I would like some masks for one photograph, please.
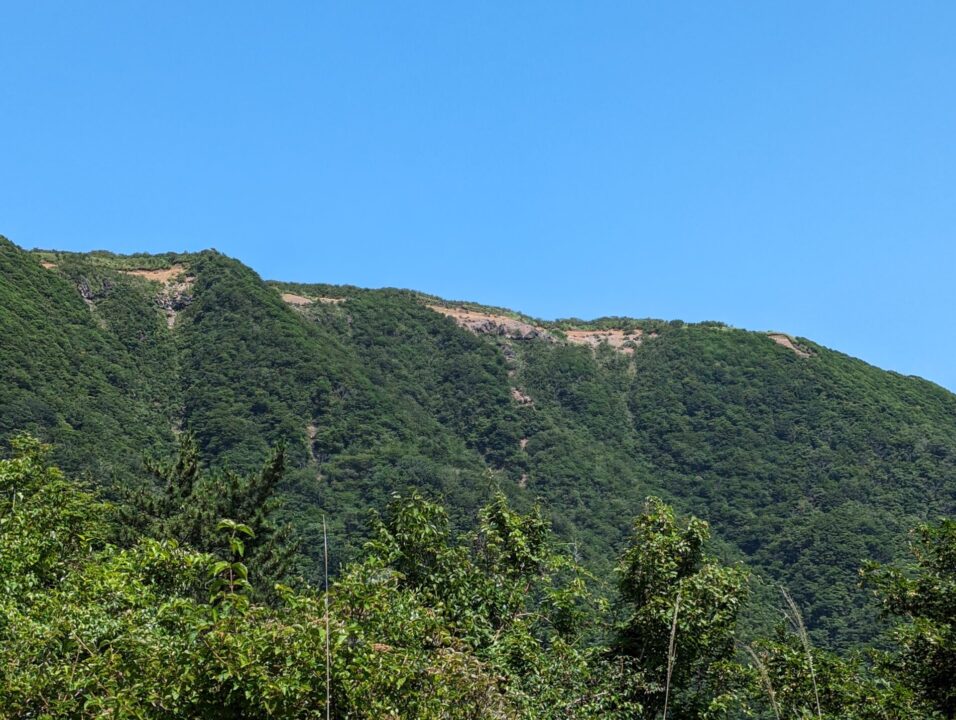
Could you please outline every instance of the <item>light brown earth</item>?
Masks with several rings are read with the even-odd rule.
[[[458,308],[435,305],[428,305],[430,309],[453,319],[461,326],[476,333],[498,335],[518,339],[529,339],[538,338],[554,341],[553,337],[545,328],[506,316]]]
[[[314,302],[311,298],[291,293],[282,293],[281,296],[282,300],[288,304],[296,306],[304,306],[312,304]]]
[[[791,350],[799,356],[805,358],[810,357],[810,353],[796,346],[790,336],[780,333],[768,333],[768,337],[776,343]]]
[[[147,269],[133,270],[120,270],[124,274],[140,277],[156,282],[167,284],[174,278],[186,271],[183,265],[173,265],[165,269],[159,269],[151,270]]]
[[[288,304],[298,307],[308,306],[317,302],[325,304],[339,304],[345,302],[346,298],[320,297],[312,298],[292,293],[281,293],[282,300]]]
[[[462,327],[478,334],[491,334],[516,339],[541,339],[551,342],[557,342],[556,336],[543,327],[507,316],[455,307],[428,305],[430,309],[453,319]],[[595,348],[604,343],[617,350],[626,354],[632,354],[634,350],[629,343],[640,344],[643,338],[643,332],[639,329],[630,330],[616,329],[573,329],[564,331],[565,336],[570,344],[587,346]]]
[[[620,329],[595,330],[589,329],[585,330],[572,330],[564,331],[568,340],[571,344],[586,345],[597,348],[601,343],[606,343],[611,347],[627,354],[633,354],[634,348],[624,344],[631,342],[639,345],[642,341],[643,332],[639,329],[625,331]]]
[[[41,267],[45,269],[55,269],[57,264],[47,261],[44,260],[40,262]]]

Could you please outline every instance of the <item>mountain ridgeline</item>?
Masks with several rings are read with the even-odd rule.
[[[542,322],[509,311],[446,301],[411,291],[267,282],[246,266],[217,252],[127,256],[25,251],[0,238],[0,437],[27,431],[54,445],[56,463],[117,500],[150,482],[144,459],[169,457],[184,430],[194,435],[205,465],[249,471],[262,467],[276,443],[287,443],[281,513],[302,539],[297,568],[308,578],[319,578],[323,520],[327,519],[333,567],[354,558],[367,536],[370,511],[382,511],[395,491],[444,499],[456,527],[464,528],[498,488],[520,509],[540,500],[557,535],[583,564],[601,574],[612,566],[646,497],[653,494],[712,523],[715,551],[728,561],[745,561],[765,584],[784,584],[804,613],[814,640],[835,650],[872,643],[878,634],[877,610],[857,584],[857,570],[865,560],[892,561],[903,555],[910,527],[956,512],[956,396],[929,382],[886,372],[802,338],[738,330],[720,324],[614,318]]]

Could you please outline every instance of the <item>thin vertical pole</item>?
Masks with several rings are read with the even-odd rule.
[[[673,668],[676,656],[675,643],[678,613],[681,597],[679,590],[675,602],[668,652],[668,659],[665,692],[665,699],[662,720],[666,720],[669,701],[669,692]]]
[[[326,720],[330,720],[331,693],[330,672],[330,628],[329,605],[328,562],[328,547],[326,521],[324,515],[323,518],[324,571],[325,593],[325,633],[326,675]]]

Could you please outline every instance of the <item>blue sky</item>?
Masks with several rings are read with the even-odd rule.
[[[542,317],[619,315],[725,321],[738,327],[794,332],[900,373],[917,374],[956,390],[954,311],[956,300],[956,4],[883,2],[275,3],[52,3],[0,3],[0,232],[24,247],[127,252],[217,248],[248,263],[267,278],[402,287],[511,307]]]

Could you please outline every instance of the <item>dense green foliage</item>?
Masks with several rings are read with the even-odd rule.
[[[151,524],[160,537],[139,536],[125,549],[108,542],[117,535],[115,511],[48,464],[49,449],[27,435],[12,440],[13,457],[0,461],[0,718],[256,718],[582,719],[728,718],[781,716],[856,719],[951,718],[951,657],[925,653],[928,628],[919,621],[901,624],[904,650],[873,664],[845,660],[811,647],[793,605],[798,635],[758,641],[751,663],[741,663],[735,621],[743,591],[743,572],[702,555],[709,528],[696,517],[682,523],[663,502],[650,498],[619,561],[615,610],[592,591],[595,580],[557,545],[539,508],[518,513],[500,492],[479,511],[473,532],[453,533],[443,508],[420,497],[393,498],[358,560],[344,568],[327,592],[278,585],[269,604],[257,602],[250,583],[254,529],[229,517],[208,529],[225,540],[208,554],[161,535],[178,531],[178,523]],[[932,632],[952,638],[952,527],[923,529],[925,558],[914,570],[871,569],[891,610],[932,615]],[[216,486],[199,482],[194,501],[207,505]]]
[[[721,671],[735,656],[735,626],[745,587],[746,574],[738,568],[726,568],[704,556],[703,548],[709,534],[706,523],[693,517],[685,527],[678,526],[672,509],[653,498],[635,524],[635,530],[618,568],[621,599],[627,610],[614,643],[615,652],[621,656],[638,659],[648,670],[649,687],[639,694],[640,703],[648,715],[655,716],[669,703],[673,717],[701,717],[725,698],[727,679]],[[671,682],[678,690],[669,698],[666,689]]]
[[[107,254],[27,253],[0,239],[0,436],[26,429],[54,444],[54,458],[67,472],[90,479],[114,502],[163,492],[164,481],[143,465],[143,456],[168,456],[180,431],[190,431],[212,476],[228,465],[238,479],[255,477],[277,443],[286,442],[286,473],[274,492],[279,525],[291,524],[302,543],[292,572],[316,583],[320,577],[323,515],[328,521],[334,574],[359,555],[370,535],[369,510],[384,511],[394,492],[443,501],[453,532],[474,530],[478,511],[498,488],[524,513],[540,498],[544,515],[576,561],[600,576],[610,571],[648,494],[712,523],[711,551],[726,561],[744,560],[753,569],[749,606],[742,610],[749,632],[772,624],[773,581],[787,585],[802,608],[815,645],[841,650],[872,643],[880,634],[879,606],[857,587],[856,570],[867,559],[885,562],[902,559],[909,527],[956,511],[956,397],[929,383],[888,373],[800,339],[806,358],[766,337],[720,325],[612,318],[540,324],[552,338],[521,339],[503,332],[471,333],[428,306],[441,301],[406,291],[266,283],[247,267],[216,252],[119,257]],[[576,328],[641,330],[645,334],[633,353],[566,343],[566,334]],[[171,299],[168,281],[129,273],[181,268],[179,295]],[[282,300],[283,291],[315,301],[291,304]]]
[[[806,343],[816,354],[805,359],[756,335],[732,330],[702,330],[665,335],[640,355],[630,401],[641,440],[676,496],[721,528],[721,534],[746,552],[750,563],[767,571],[793,591],[819,641],[845,646],[866,639],[877,618],[849,580],[864,559],[888,560],[900,553],[907,529],[920,521],[954,512],[954,479],[956,475],[956,397],[929,383],[875,370],[865,364]]]
[[[64,258],[56,273],[43,269],[36,260],[0,238],[0,367],[4,376],[0,388],[0,432],[5,438],[20,430],[31,430],[56,443],[58,460],[69,469],[87,471],[101,483],[128,482],[136,476],[145,449],[168,450],[178,394],[174,340],[163,326],[162,317],[147,303],[136,279],[98,268],[75,255]],[[97,309],[95,315],[85,303],[76,284],[81,283]]]
[[[956,717],[956,605],[956,521],[949,519],[937,524],[923,524],[916,529],[913,549],[916,563],[902,567],[885,567],[870,562],[863,571],[865,580],[875,588],[887,615],[903,617],[907,620],[896,628],[895,635],[903,650],[893,662],[894,670],[903,678],[906,685],[936,708],[947,718]]]
[[[243,555],[253,562],[256,571],[250,582],[250,589],[255,589],[257,596],[271,597],[275,583],[287,579],[287,571],[297,549],[290,526],[276,527],[273,516],[277,505],[275,495],[285,469],[285,451],[283,446],[278,447],[260,472],[245,476],[226,470],[208,472],[202,467],[198,446],[193,436],[187,433],[180,436],[177,456],[171,463],[148,458],[146,468],[158,482],[158,489],[147,487],[125,498],[117,525],[118,539],[126,545],[134,544],[141,536],[164,538],[209,553],[221,552],[236,540],[223,538],[217,524],[223,518],[244,528],[248,537],[243,542]]]

